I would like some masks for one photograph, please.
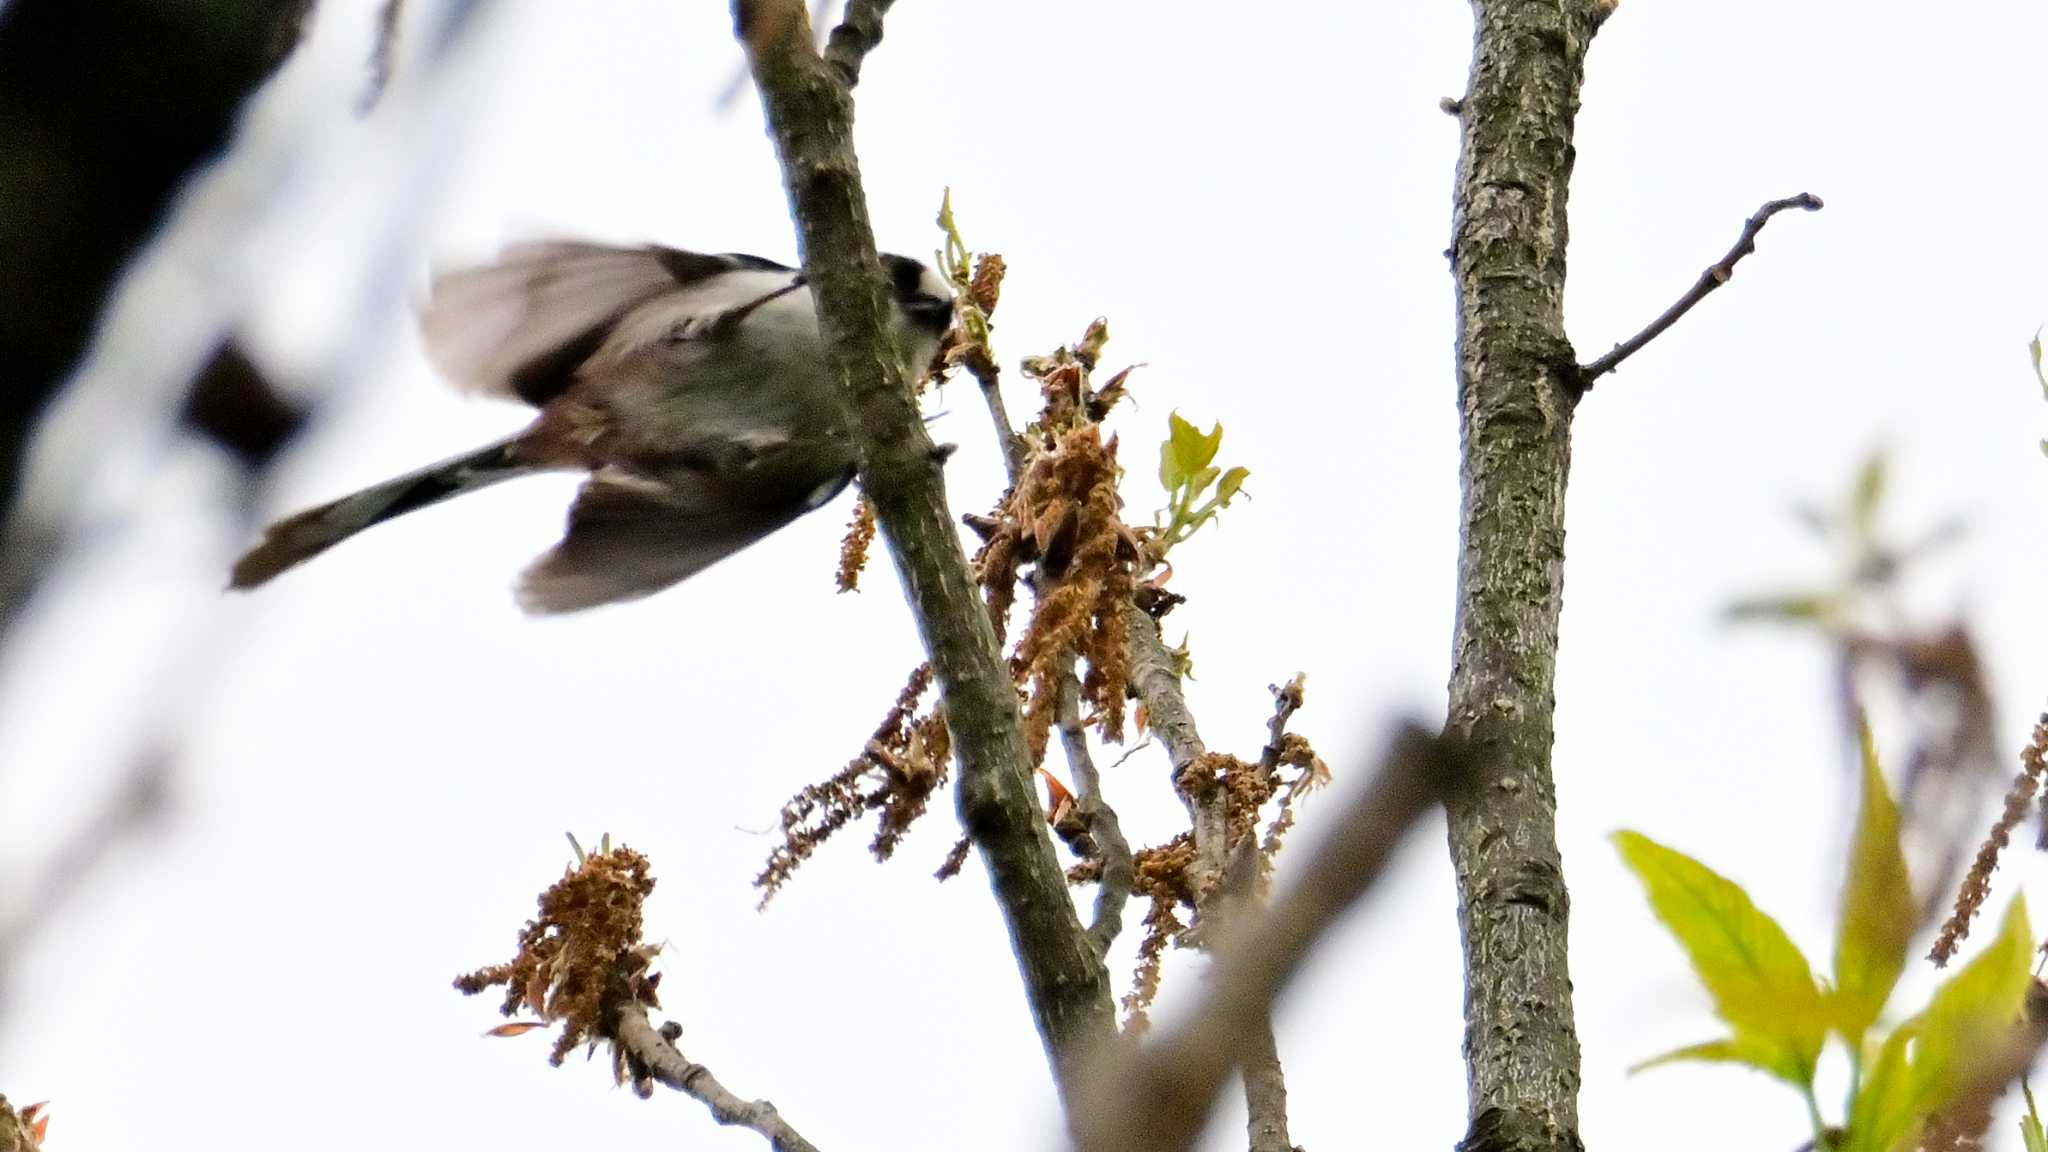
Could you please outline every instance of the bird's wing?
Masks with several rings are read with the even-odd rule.
[[[598,471],[581,489],[571,509],[565,537],[524,571],[516,593],[522,609],[533,614],[558,614],[643,597],[672,586],[788,524],[817,503],[798,499],[765,506],[756,501],[742,502],[711,484],[667,484],[615,469]]]
[[[462,390],[519,399],[538,407],[562,393],[592,354],[611,339],[620,321],[648,302],[674,300],[677,312],[713,316],[744,304],[747,297],[797,279],[795,270],[757,257],[733,254],[710,255],[657,246],[626,248],[578,242],[539,242],[510,247],[495,263],[438,275],[420,323],[429,357],[444,376]]]

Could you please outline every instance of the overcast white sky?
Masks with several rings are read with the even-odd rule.
[[[387,526],[245,600],[216,593],[243,531],[218,511],[220,473],[198,452],[150,456],[103,448],[106,525],[0,666],[0,862],[30,860],[74,823],[142,736],[183,713],[173,811],[152,836],[124,846],[24,956],[5,995],[0,1085],[15,1100],[55,1099],[54,1150],[424,1146],[759,1148],[677,1095],[637,1101],[596,1065],[547,1068],[544,1039],[480,1040],[494,1006],[450,991],[454,974],[501,958],[576,834],[608,832],[651,854],[662,882],[648,910],[687,1050],[743,1095],[766,1095],[824,1149],[1044,1149],[1056,1138],[1049,1083],[979,866],[943,888],[926,878],[954,836],[948,803],[881,869],[853,836],[822,853],[765,916],[750,886],[784,796],[846,761],[916,660],[914,633],[885,566],[856,598],[829,591],[844,501],[675,591],[642,603],[546,623],[517,614],[511,576],[556,537],[571,481],[530,480]],[[1569,330],[1588,359],[1675,299],[1764,199],[1813,191],[1826,211],[1778,218],[1732,284],[1595,391],[1576,424],[1556,753],[1590,1148],[1792,1148],[1806,1136],[1800,1101],[1757,1074],[1690,1066],[1628,1078],[1628,1064],[1717,1028],[1604,837],[1626,825],[1699,854],[1745,882],[1817,958],[1828,954],[1845,796],[1826,654],[1803,638],[1719,623],[1730,597],[1823,574],[1831,560],[1785,514],[1795,499],[1833,500],[1870,446],[1895,450],[1891,523],[1904,534],[1956,512],[1973,531],[1914,591],[1923,612],[1967,611],[1985,644],[2009,760],[2048,687],[2043,406],[2023,346],[2048,313],[2040,61],[2048,8],[2018,0],[1960,7],[1627,0],[1593,45],[1573,185]],[[859,90],[862,167],[882,245],[927,254],[940,190],[950,184],[969,240],[1011,262],[996,338],[1009,362],[1111,318],[1110,362],[1145,362],[1121,422],[1139,508],[1168,411],[1223,423],[1255,496],[1175,559],[1199,676],[1190,692],[1211,745],[1250,751],[1261,742],[1270,684],[1306,670],[1311,704],[1298,720],[1350,787],[1390,722],[1442,715],[1456,554],[1457,457],[1447,245],[1457,129],[1436,103],[1463,90],[1471,21],[1460,3],[1239,6],[899,3]],[[150,351],[181,284],[256,297],[263,347],[341,397],[296,454],[269,511],[280,513],[469,447],[520,423],[517,409],[451,396],[431,377],[391,277],[418,293],[430,265],[483,257],[507,240],[555,233],[794,257],[782,189],[753,97],[715,106],[739,63],[723,3],[513,4],[471,53],[433,79],[415,50],[369,125],[349,126],[374,4],[331,0],[265,109],[297,158],[284,207],[217,262],[172,266],[124,339]],[[1458,951],[1451,880],[1436,821],[1285,1002],[1280,1031],[1298,1144],[1449,1147],[1464,1130]],[[964,446],[948,470],[956,509],[985,507],[1000,471],[972,391],[956,391],[938,432]],[[1148,842],[1177,826],[1156,751],[1110,775],[1110,798]],[[1168,1000],[1199,976],[1177,957]]]

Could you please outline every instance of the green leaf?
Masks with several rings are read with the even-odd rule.
[[[2032,938],[2023,900],[2016,897],[2004,916],[1998,935],[1981,953],[1934,993],[1925,1009],[1890,1035],[1857,1090],[1843,1152],[1891,1152],[1927,1117],[1952,1103],[1959,1089],[1967,1087],[1972,1071],[1971,1056],[1994,1051],[2021,1014],[2030,968]]]
[[[1888,1152],[1919,1119],[1909,1080],[1907,1057],[1908,1045],[1913,1037],[1910,1027],[1901,1027],[1887,1038],[1876,1060],[1865,1068],[1861,1083],[1856,1085],[1849,1121],[1840,1152]]]
[[[1850,522],[1856,539],[1866,541],[1873,539],[1877,514],[1885,491],[1888,457],[1884,451],[1878,450],[1870,453],[1862,463],[1853,487],[1850,506]]]
[[[1881,1011],[1905,965],[1908,945],[1918,914],[1899,838],[1900,811],[1888,792],[1867,720],[1858,716],[1862,771],[1862,797],[1842,899],[1842,915],[1834,956],[1833,1022],[1845,1041],[1855,1048]]]
[[[1732,1063],[1748,1066],[1775,1076],[1781,1074],[1777,1063],[1783,1052],[1777,1044],[1746,1034],[1685,1046],[1639,1062],[1627,1069],[1631,1075],[1656,1067],[1683,1062]]]
[[[1249,475],[1249,469],[1239,465],[1224,472],[1219,483],[1216,498],[1220,506],[1228,506],[1229,502],[1238,494]]]
[[[1826,623],[1832,621],[1840,611],[1841,599],[1835,592],[1813,592],[1764,596],[1740,600],[1730,605],[1726,613],[1732,620],[1765,620],[1785,622],[1809,622]]]
[[[1807,961],[1778,923],[1757,908],[1743,889],[1690,857],[1634,832],[1622,831],[1612,837],[1624,860],[1642,883],[1655,914],[1679,942],[1714,1003],[1716,1012],[1746,1043],[1767,1047],[1771,1053],[1763,1067],[1796,1085],[1810,1085],[1814,1066],[1828,1030],[1827,1009]]]
[[[1223,431],[1219,421],[1208,434],[1201,433],[1198,428],[1175,412],[1169,415],[1170,442],[1182,475],[1192,475],[1209,464],[1220,447]]]
[[[2048,398],[2048,371],[2044,371],[2044,352],[2040,329],[2036,333],[2029,344],[2029,349],[2032,366],[2043,389],[2044,398]]]
[[[2004,916],[1998,935],[1970,963],[1934,992],[1926,1008],[1911,1022],[1918,1036],[1913,1055],[1911,1077],[1922,1115],[1944,1108],[1970,1075],[1970,1055],[1991,1050],[2019,1018],[2030,976],[2033,941],[2023,898],[2015,897]]]
[[[2021,1118],[2021,1129],[2025,1152],[2048,1152],[2048,1131],[2045,1131],[2029,1085],[2023,1076],[2021,1085],[2027,1113]]]
[[[1159,478],[1163,489],[1170,494],[1178,491],[1187,473],[1178,450],[1178,425],[1186,423],[1175,414],[1170,416],[1170,430],[1168,438],[1161,445]]]

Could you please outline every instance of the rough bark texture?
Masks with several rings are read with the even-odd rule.
[[[12,0],[0,6],[0,253],[0,434],[0,513],[12,504],[28,430],[82,355],[116,277],[158,226],[170,202],[192,172],[224,149],[244,100],[276,69],[296,43],[311,0]]]
[[[1082,1062],[1116,1034],[1109,979],[1074,910],[1036,794],[1013,688],[945,501],[941,465],[898,370],[885,323],[888,305],[852,144],[852,103],[839,72],[818,57],[801,0],[736,0],[740,38],[748,44],[799,232],[801,250],[862,459],[861,482],[889,544],[937,675],[959,768],[958,803],[963,824],[979,850],[1010,932],[1031,1008],[1063,1095],[1070,1094]]]
[[[1475,755],[1473,787],[1447,804],[1465,961],[1469,1126],[1462,1150],[1579,1150],[1576,1096],[1581,1078],[1567,967],[1567,898],[1554,831],[1555,796],[1550,763],[1564,548],[1564,507],[1576,363],[1563,329],[1567,191],[1585,53],[1601,14],[1593,0],[1474,0],[1476,35],[1469,91],[1459,107],[1463,131],[1452,250],[1458,309],[1458,377],[1463,443],[1462,543],[1449,724]]]

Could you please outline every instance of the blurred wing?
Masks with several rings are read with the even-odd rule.
[[[718,312],[742,301],[728,298],[757,289],[764,279],[786,283],[797,273],[771,261],[745,255],[708,255],[657,246],[622,248],[578,242],[545,242],[512,246],[494,264],[449,272],[436,278],[421,324],[428,355],[441,373],[462,390],[519,399],[538,406],[564,392],[584,362],[606,341],[621,319],[649,301],[676,297],[681,311]]]
[[[533,614],[563,613],[643,597],[674,585],[786,525],[811,507],[801,500],[767,507],[736,502],[703,484],[676,488],[616,470],[605,470],[584,485],[571,508],[566,537],[524,572],[516,594],[522,609]]]

